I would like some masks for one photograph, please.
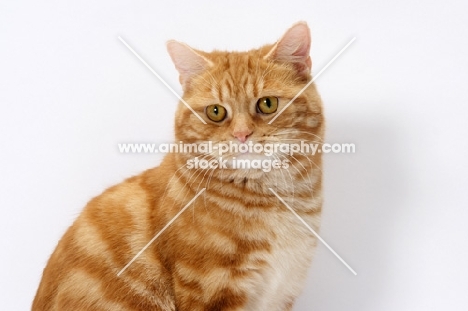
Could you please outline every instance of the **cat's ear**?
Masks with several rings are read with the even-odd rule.
[[[269,59],[274,61],[287,62],[293,63],[299,74],[309,75],[312,63],[311,62],[310,53],[311,39],[310,30],[306,22],[299,22],[292,26],[273,47],[264,58]]]
[[[184,90],[188,89],[192,78],[198,75],[209,67],[212,66],[212,62],[193,49],[189,46],[183,43],[173,40],[167,42],[167,49],[172,60],[176,68],[179,73],[179,80]]]

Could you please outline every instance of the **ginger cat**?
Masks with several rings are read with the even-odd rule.
[[[222,155],[224,159],[265,160],[276,159],[290,164],[266,171],[258,168],[191,168],[186,164],[192,159],[219,159],[219,152],[168,153],[161,164],[108,189],[90,201],[59,242],[46,267],[32,307],[32,311],[93,310],[141,310],[180,311],[217,310],[285,311],[292,309],[295,300],[302,290],[317,239],[272,192],[270,187],[313,228],[318,231],[322,203],[321,188],[321,155],[301,152],[292,155],[277,151],[269,156],[249,153],[233,152]],[[294,24],[275,44],[244,52],[203,52],[176,41],[168,41],[168,50],[178,72],[184,92],[183,99],[194,109],[192,111],[180,101],[175,118],[175,142],[192,143],[212,141],[215,146],[223,143],[246,144],[250,142],[263,145],[270,143],[322,143],[324,133],[324,123],[321,100],[313,83],[304,90],[286,110],[281,111],[311,79],[310,32],[305,22]],[[123,271],[121,270],[158,234],[157,238]],[[206,189],[178,217],[174,218],[202,189]],[[281,112],[274,122],[268,123]]]

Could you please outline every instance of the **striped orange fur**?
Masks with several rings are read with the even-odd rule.
[[[293,155],[277,152],[268,158],[290,161],[289,167],[265,172],[259,169],[189,169],[186,162],[192,158],[218,159],[219,153],[192,152],[188,153],[169,153],[160,165],[108,189],[90,201],[59,242],[46,267],[32,307],[32,311],[53,310],[150,310],[173,311],[224,310],[281,311],[291,310],[296,298],[301,292],[317,240],[277,198],[268,188],[274,189],[313,229],[318,230],[322,203],[321,188],[321,154],[297,153]],[[206,123],[202,123],[184,104],[180,103],[175,118],[175,141],[189,143],[212,141],[214,145],[227,142],[288,143],[306,142],[319,144],[323,141],[324,125],[321,100],[313,83],[273,122],[268,123],[311,79],[310,34],[306,23],[294,24],[277,43],[246,52],[202,52],[175,41],[168,42],[168,50],[179,73],[184,92],[183,98]],[[204,192],[119,276],[119,271],[203,188]],[[276,113],[264,114],[258,111],[257,101],[264,96],[279,98]],[[216,123],[208,118],[206,110],[208,105],[220,105],[226,109],[226,119]],[[248,159],[254,155],[231,152],[222,156],[227,159],[235,157]]]

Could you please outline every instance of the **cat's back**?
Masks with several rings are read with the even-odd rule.
[[[150,234],[155,230],[151,226],[151,218],[165,189],[170,176],[168,172],[172,160],[168,159],[158,167],[147,171],[140,175],[130,178],[119,184],[108,189],[90,201],[76,220],[63,236],[43,272],[43,277],[31,310],[124,310],[154,308],[154,305],[164,305],[168,307],[161,310],[174,310],[174,304],[171,298],[169,279],[159,261],[152,252],[144,252],[123,275],[117,276],[121,269],[130,261],[132,256],[142,249],[151,238]]]

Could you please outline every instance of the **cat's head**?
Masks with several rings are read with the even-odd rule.
[[[275,44],[265,46],[245,52],[234,52],[214,51],[210,53],[197,50],[177,41],[169,41],[167,45],[169,53],[180,75],[180,82],[184,90],[183,99],[186,103],[180,102],[175,119],[175,133],[177,142],[194,143],[212,141],[214,145],[219,143],[246,144],[257,144],[314,142],[321,143],[323,136],[323,122],[321,101],[314,84],[307,85],[311,80],[311,59],[309,55],[311,43],[310,30],[305,22],[299,22],[291,27]],[[268,159],[286,159],[295,160],[282,152],[276,152],[273,156],[269,156],[231,151],[223,156],[229,158]],[[210,155],[194,152],[191,156],[214,158],[216,152]]]

